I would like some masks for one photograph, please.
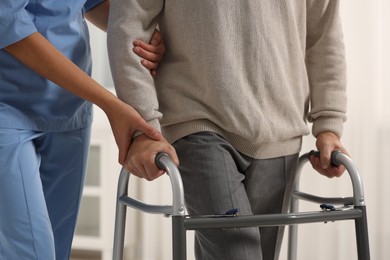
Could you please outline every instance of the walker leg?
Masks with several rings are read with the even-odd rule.
[[[362,213],[362,217],[358,219],[355,219],[355,223],[356,235],[357,243],[358,259],[361,260],[370,260],[369,243],[369,237],[368,232],[367,219],[366,206],[358,206],[354,207],[357,208],[361,209]]]
[[[113,260],[123,260],[124,243],[125,227],[126,218],[127,206],[120,202],[120,198],[123,196],[127,196],[128,184],[129,179],[130,175],[126,170],[122,170],[120,174],[118,185],[117,198],[116,207],[115,226],[114,235],[113,256]]]
[[[289,226],[288,239],[288,260],[296,260],[297,258],[298,230],[298,224],[294,224]],[[298,199],[294,197],[294,193],[293,192],[291,198],[290,213],[293,213],[298,212],[299,208],[299,201]],[[298,188],[298,184],[299,183],[295,182],[294,187],[294,191],[299,189]]]
[[[173,260],[185,260],[187,259],[186,254],[186,229],[184,226],[184,216],[172,216],[172,232],[173,242],[172,240],[173,246]]]
[[[294,224],[289,226],[288,243],[288,260],[296,260],[297,258],[297,249],[298,225]]]

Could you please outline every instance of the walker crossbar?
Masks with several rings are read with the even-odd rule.
[[[295,191],[294,193],[294,197],[298,199],[316,203],[320,204],[325,203],[333,204],[338,205],[353,205],[353,197],[321,197],[306,193],[298,191]]]
[[[172,206],[166,206],[154,205],[146,204],[137,200],[130,198],[126,196],[123,196],[119,198],[120,203],[124,204],[125,205],[141,211],[147,213],[153,214],[157,214],[172,215]]]
[[[187,230],[191,230],[215,228],[238,228],[258,226],[259,227],[278,226],[287,225],[308,223],[323,222],[345,220],[360,218],[362,215],[362,211],[358,209],[352,209],[347,211],[311,212],[292,213],[280,214],[249,215],[243,215],[232,217],[224,217],[220,218],[216,217],[190,217],[186,218],[184,224]]]
[[[297,224],[346,220],[355,220],[356,240],[359,260],[370,260],[366,209],[362,181],[358,172],[350,158],[340,152],[332,152],[332,163],[336,165],[341,164],[347,169],[352,183],[353,197],[339,198],[324,198],[299,191],[299,184],[300,174],[304,164],[308,161],[309,156],[313,154],[319,156],[318,152],[312,152],[302,155],[299,159],[299,164],[294,181],[290,212],[281,214],[247,215],[231,215],[184,216],[184,190],[180,174],[176,166],[165,153],[157,154],[155,163],[168,174],[171,180],[173,200],[172,206],[149,205],[128,197],[127,194],[129,174],[126,170],[122,169],[118,184],[113,260],[121,260],[123,256],[124,236],[126,212],[126,207],[132,207],[147,213],[160,213],[172,216],[173,260],[186,260],[186,231],[208,228],[236,228],[256,226],[260,227],[289,225],[289,231],[288,260],[296,260],[297,250]],[[298,203],[300,199],[316,203],[326,203],[351,206],[342,210],[309,212],[298,212]]]

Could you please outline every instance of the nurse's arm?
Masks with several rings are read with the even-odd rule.
[[[143,66],[151,71],[152,75],[155,75],[158,64],[161,60],[165,51],[165,47],[161,35],[160,31],[156,30],[151,38],[149,44],[138,39],[134,44],[133,51],[143,59],[141,62]],[[94,25],[105,32],[107,31],[110,5],[110,0],[106,0],[90,10],[85,14],[86,19]]]
[[[107,32],[108,22],[109,13],[110,7],[110,0],[106,0],[104,1],[85,13],[85,18],[94,25],[105,32]]]
[[[119,150],[119,161],[122,165],[125,162],[126,156],[133,136],[136,131],[140,131],[154,139],[158,140],[162,138],[161,134],[156,130],[145,122],[137,112],[130,106],[120,100],[114,95],[95,81],[54,47],[49,41],[40,34],[36,32],[29,36],[15,43],[4,48],[4,50],[37,73],[48,79],[72,93],[97,105],[105,112],[110,122]]]

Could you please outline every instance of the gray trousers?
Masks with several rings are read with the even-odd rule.
[[[185,193],[185,201],[188,213],[192,215],[205,214],[220,214],[234,208],[240,208],[239,214],[258,214],[287,212],[292,185],[292,178],[297,168],[298,160],[298,154],[276,158],[260,160],[250,158],[238,152],[228,142],[218,135],[210,132],[201,132],[180,139],[174,143],[180,162],[179,169],[182,175]],[[219,229],[199,230],[195,232],[195,254],[197,260],[216,260],[220,259],[247,260],[273,260],[278,259],[283,233],[283,227],[269,227],[263,228],[253,227],[254,228]]]

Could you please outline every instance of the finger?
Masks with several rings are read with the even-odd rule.
[[[148,176],[146,172],[143,164],[141,158],[132,156],[131,156],[127,158],[126,165],[126,169],[127,169],[134,175],[141,178],[146,178],[146,180]]]
[[[154,173],[149,170],[151,169],[147,169],[144,165],[143,167],[144,173],[144,177],[146,180],[151,181],[155,179],[157,177],[153,177],[156,175]]]
[[[165,145],[161,146],[161,150],[159,152],[155,154],[156,157],[158,153],[162,152],[167,153],[170,158],[175,164],[177,166],[179,165],[179,161],[175,148],[171,145],[169,143],[163,136],[162,138],[163,139],[159,140],[165,142],[167,145]]]
[[[162,57],[161,50],[157,47],[150,45],[145,45],[147,44],[140,46],[135,46],[133,49],[134,53],[135,53],[142,58],[152,62],[157,62],[162,60]],[[145,48],[148,46],[152,46],[152,48]]]
[[[139,168],[143,167],[142,168],[142,172],[143,178],[144,178],[149,181],[151,181],[159,177],[165,172],[158,168],[155,162],[155,158],[156,154],[149,154],[148,158],[147,156],[147,153],[141,153],[139,156],[138,161],[142,161],[143,162],[140,166]],[[142,156],[142,160],[141,158]]]
[[[146,59],[142,60],[141,59],[141,64],[146,68],[150,70],[156,70],[158,66],[158,62],[153,62],[149,60],[144,60]]]
[[[161,51],[161,47],[159,45],[155,45],[150,43],[147,43],[141,40],[137,40],[139,39],[133,41],[134,48],[135,47],[139,47],[144,50],[148,52],[157,53],[155,52]]]
[[[314,169],[319,173],[324,176],[329,177],[327,178],[332,178],[333,176],[333,175],[329,170],[329,168],[324,169],[322,166],[320,158],[316,156],[312,155],[310,161],[311,162]]]
[[[345,172],[346,168],[342,165],[341,164],[338,168],[338,172],[336,176],[337,177],[343,176],[341,175]]]
[[[148,137],[154,140],[163,140],[163,137],[161,133],[157,130],[145,122],[143,120],[136,128],[136,129],[144,134]]]
[[[331,156],[332,150],[328,145],[324,145],[326,146],[321,147],[320,152],[320,161],[321,167],[322,169],[326,169],[330,167],[331,163]]]
[[[313,168],[322,175],[323,175],[329,178],[338,177],[342,176],[342,175],[345,171],[345,167],[342,165],[337,166],[331,165],[328,168],[324,169],[322,167],[320,160],[317,156],[311,155],[309,158],[310,163],[311,163]]]
[[[165,52],[165,44],[164,46],[163,42],[153,43],[147,43],[141,40],[134,40],[133,43],[134,47],[139,47],[145,51],[148,52],[159,54],[161,54]]]
[[[145,51],[150,53],[159,54],[161,57],[165,52],[165,47],[164,43],[161,39],[161,35],[159,34],[154,34],[152,37],[152,38],[150,43],[147,43],[141,40],[137,40],[133,41],[134,48],[135,47],[139,47]]]
[[[331,167],[326,171],[328,171],[328,175],[332,176],[333,177],[338,177],[342,176],[342,175],[345,170],[344,166],[341,165],[336,167],[335,166]]]
[[[143,168],[142,169],[142,165],[141,167],[135,167],[131,168],[130,172],[135,176],[139,177],[140,178],[145,178],[145,172]]]
[[[159,30],[155,30],[151,38],[150,42],[152,45],[157,46],[160,44],[162,39],[161,34]]]
[[[179,164],[179,160],[177,155],[176,152],[172,146],[170,146],[168,150],[167,148],[167,152],[171,159],[175,164],[177,167]]]
[[[145,167],[145,171],[147,175],[147,178],[145,179],[152,180],[153,180],[159,177],[165,173],[165,172],[159,169],[155,163],[153,158],[151,163],[146,165]]]
[[[322,170],[322,168],[321,165],[320,160],[317,156],[313,155],[312,154],[309,158],[309,160],[313,168],[314,169],[322,175],[328,176],[327,175],[323,168]]]

